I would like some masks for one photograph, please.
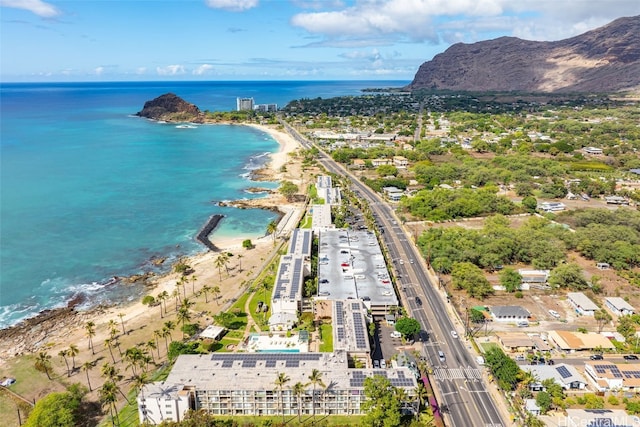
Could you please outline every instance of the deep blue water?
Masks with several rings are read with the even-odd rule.
[[[277,151],[279,146],[270,136],[245,126],[201,125],[194,129],[179,129],[171,124],[161,124],[131,116],[142,108],[144,102],[171,91],[203,110],[226,111],[235,109],[236,97],[253,97],[256,103],[276,103],[282,106],[294,99],[358,94],[361,88],[402,86],[408,82],[348,81],[344,82],[185,82],[0,84],[0,327],[5,327],[48,308],[63,306],[75,295],[87,295],[92,303],[137,298],[140,290],[129,287],[101,285],[111,277],[128,275],[152,269],[149,260],[154,256],[174,258],[204,250],[193,238],[210,215],[220,213],[226,216],[214,235],[256,237],[264,234],[267,224],[275,217],[273,213],[261,210],[240,210],[215,206],[216,201],[252,197],[243,190],[253,185],[246,177],[249,169],[259,167],[267,158],[265,153]],[[259,183],[276,188],[277,183]]]

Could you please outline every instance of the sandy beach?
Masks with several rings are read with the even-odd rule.
[[[12,361],[21,356],[46,351],[50,354],[56,376],[66,376],[66,366],[59,352],[73,344],[81,351],[75,358],[75,366],[81,366],[87,361],[96,363],[97,368],[89,371],[93,387],[93,399],[97,396],[95,391],[102,383],[99,366],[112,360],[105,344],[115,321],[120,331],[119,341],[122,349],[140,345],[154,339],[154,331],[161,330],[166,321],[176,321],[174,298],[169,298],[166,302],[167,311],[162,318],[160,306],[146,306],[140,301],[109,307],[99,307],[86,311],[62,310],[54,312],[49,320],[43,315],[15,327],[0,331],[0,377],[11,374]],[[244,239],[216,239],[215,232],[209,238],[223,252],[230,253],[228,271],[221,274],[215,265],[215,260],[220,254],[216,252],[204,252],[184,260],[194,272],[185,277],[186,285],[178,285],[183,274],[173,272],[152,278],[148,287],[148,295],[157,296],[165,291],[171,296],[177,290],[195,303],[191,309],[192,322],[196,321],[203,327],[214,322],[212,316],[230,306],[246,289],[251,282],[276,253],[277,248],[272,237],[266,235],[266,227],[265,234],[251,239],[255,247],[247,250],[241,246]],[[251,124],[251,126],[269,134],[280,144],[279,152],[272,154],[268,167],[269,180],[288,180],[300,184],[302,172],[300,162],[293,154],[299,146],[288,134],[271,126]],[[272,193],[263,198],[252,200],[250,206],[276,208],[284,214],[275,235],[286,236],[304,214],[304,203],[291,203],[278,193]],[[209,294],[208,299],[198,292],[205,285],[212,287],[217,286],[221,289],[217,301]],[[95,354],[88,349],[87,322],[94,322],[95,334],[92,338]],[[32,395],[24,397],[37,400],[57,387],[53,386],[45,390],[34,390]],[[85,373],[77,370],[69,380],[86,384]],[[164,345],[160,345],[160,359],[166,358]],[[117,361],[121,371],[125,371],[124,362]],[[180,333],[177,329],[172,332],[176,340]]]

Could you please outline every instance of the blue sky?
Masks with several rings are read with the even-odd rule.
[[[85,0],[63,1],[49,0],[0,0],[0,82],[25,81],[258,80],[411,80],[420,65],[456,42],[470,43],[502,36],[515,36],[531,40],[557,40],[576,35],[605,24],[619,17],[639,15],[639,0],[178,0]]]

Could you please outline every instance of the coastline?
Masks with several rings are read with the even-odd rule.
[[[123,302],[109,306],[99,306],[84,310],[76,310],[72,307],[45,310],[10,327],[0,330],[0,369],[10,360],[16,357],[46,349],[52,353],[61,345],[73,343],[80,348],[86,348],[86,332],[83,326],[89,321],[95,322],[96,326],[95,342],[102,343],[107,336],[106,331],[107,322],[114,319],[130,325],[135,329],[149,324],[151,318],[158,318],[158,308],[145,306],[139,300]],[[248,237],[234,238],[216,238],[215,229],[209,239],[221,252],[204,251],[185,258],[185,261],[195,272],[185,278],[197,277],[198,280],[183,287],[196,291],[206,283],[210,286],[219,286],[221,291],[218,301],[230,301],[238,297],[238,291],[243,289],[239,282],[249,283],[251,274],[257,274],[262,261],[268,258],[274,247],[271,237],[265,234],[251,239],[255,247],[248,254],[241,244]],[[298,143],[286,133],[267,125],[251,124],[243,124],[267,133],[279,144],[279,151],[270,154],[270,160],[263,169],[268,174],[268,180],[279,181],[285,178],[295,181],[300,178],[293,173],[281,171],[281,167],[289,163],[291,154],[299,147]],[[302,214],[300,203],[289,203],[276,192],[261,198],[250,200],[247,207],[277,210],[282,213],[280,220],[294,213]],[[176,289],[181,276],[171,271],[162,275],[154,276],[148,281],[147,294],[155,296],[164,291],[170,294]],[[213,265],[220,252],[232,253],[243,257],[231,257],[229,269],[232,273],[223,278]],[[225,307],[221,304],[208,305],[211,312]],[[283,225],[291,228],[291,224],[298,221],[286,221]],[[128,286],[121,281],[115,286]],[[207,317],[203,320],[210,323],[212,319]],[[279,228],[277,234],[287,232]]]

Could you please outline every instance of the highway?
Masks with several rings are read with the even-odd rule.
[[[429,366],[433,368],[433,373],[430,377],[433,387],[438,390],[437,396],[446,425],[457,427],[505,427],[509,424],[503,420],[489,391],[474,357],[466,347],[468,343],[465,338],[462,329],[458,330],[449,316],[443,294],[438,289],[438,285],[431,283],[429,276],[425,272],[427,267],[408,233],[398,223],[391,206],[382,200],[375,192],[365,185],[321,151],[318,156],[318,161],[330,172],[349,178],[354,192],[367,201],[376,218],[377,226],[385,232],[381,234],[399,278],[397,286],[409,315],[419,321],[423,330],[429,334],[429,339],[423,342],[423,350]],[[287,124],[281,121],[293,137],[307,149],[312,145]],[[442,351],[445,355],[444,363],[438,357],[438,351]],[[454,337],[451,331],[457,331],[458,337]]]

